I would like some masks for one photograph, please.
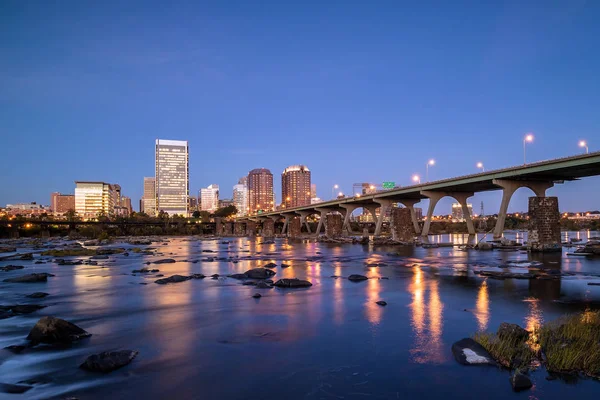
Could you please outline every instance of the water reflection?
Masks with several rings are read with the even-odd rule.
[[[481,285],[478,291],[476,306],[476,316],[478,324],[478,329],[481,331],[486,331],[487,329],[490,316],[489,305],[489,296],[487,282],[488,281],[484,280]]]
[[[435,280],[425,280],[422,271],[420,267],[415,267],[412,283],[408,286],[412,296],[412,302],[410,306],[411,312],[411,323],[414,334],[414,345],[410,352],[412,356],[412,361],[419,363],[442,363],[444,360],[444,347],[442,338],[443,328],[443,311],[444,305],[440,298],[439,289],[439,282]],[[427,290],[429,293],[428,302],[425,300]]]
[[[378,325],[381,321],[383,310],[383,308],[375,303],[380,300],[381,284],[379,279],[369,279],[366,287],[366,291],[365,312],[367,319],[372,325]]]

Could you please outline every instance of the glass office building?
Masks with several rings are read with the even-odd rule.
[[[97,218],[101,214],[112,218],[114,210],[115,189],[113,185],[104,182],[76,181],[75,196],[75,210],[79,217],[83,218],[84,220]]]
[[[156,141],[155,161],[156,178],[156,213],[163,211],[171,215],[179,214],[188,217],[189,213],[188,207],[189,187],[189,150],[187,141],[168,140],[158,139]]]

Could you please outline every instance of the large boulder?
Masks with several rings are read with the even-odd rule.
[[[275,282],[274,286],[282,288],[303,288],[312,286],[312,283],[306,280],[303,280],[295,278],[289,279],[285,278],[287,279],[281,279]]]
[[[277,266],[277,264],[271,262],[265,265],[264,264],[264,268],[276,268]]]
[[[91,371],[98,372],[107,373],[129,364],[137,356],[138,352],[130,350],[120,350],[122,351],[104,352],[89,356],[84,363],[80,365],[80,368]]]
[[[256,288],[263,289],[271,289],[273,286],[270,284],[264,281],[261,281],[255,284]]]
[[[250,279],[267,279],[277,274],[273,271],[269,269],[263,268],[255,268],[249,270],[245,272],[246,277]]]
[[[355,274],[353,274],[348,277],[348,280],[356,282],[361,281],[368,280],[368,277],[367,277],[363,275]]]
[[[153,262],[155,264],[159,264],[174,263],[177,261],[173,259],[161,259]]]
[[[27,337],[34,345],[39,343],[52,344],[69,344],[75,341],[91,336],[91,334],[76,325],[62,319],[49,316],[41,318],[32,329]]]
[[[178,275],[174,275],[169,277],[156,280],[155,283],[160,284],[178,283],[181,282],[189,280],[191,278],[187,276]]]
[[[504,322],[498,327],[497,335],[500,339],[504,340],[508,340],[516,342],[524,341],[528,339],[530,333],[528,331],[516,324],[512,324]]]
[[[510,378],[510,382],[514,391],[518,392],[519,391],[526,390],[532,387],[533,385],[529,377],[518,370],[516,370],[514,374]]]
[[[232,274],[227,276],[234,279],[241,279],[239,280],[247,279],[247,275],[245,274],[241,274],[237,273],[239,274]]]
[[[464,365],[496,365],[496,363],[491,355],[481,345],[471,338],[466,338],[456,342],[452,346],[452,352],[457,362]]]
[[[28,283],[47,282],[47,277],[53,277],[53,274],[45,273],[31,273],[33,274],[23,275],[18,277],[6,279],[5,278],[4,282],[17,283]]]

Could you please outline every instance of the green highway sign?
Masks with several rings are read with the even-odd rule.
[[[395,186],[395,182],[383,182],[382,186],[384,190],[385,189],[393,189]]]

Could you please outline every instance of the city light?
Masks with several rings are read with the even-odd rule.
[[[374,190],[375,188],[375,186],[374,185],[370,185],[370,190]]]
[[[589,151],[587,142],[585,140],[582,140],[579,142],[579,146],[583,148],[585,148],[586,152],[586,154],[589,154]]]
[[[433,159],[431,159],[427,162],[426,167],[426,182],[429,182],[428,173],[429,166],[434,166],[435,164],[435,160]]]
[[[482,162],[478,162],[477,164],[477,168],[481,169],[483,173],[484,171],[485,173],[485,169],[484,166]]]
[[[342,197],[343,195],[342,191],[341,193],[340,191],[338,194],[339,197]]]
[[[419,184],[421,183],[420,176],[418,175],[413,175],[412,179],[413,181],[414,182]]]
[[[334,184],[332,188],[332,199],[335,198],[334,192],[338,189],[339,189],[339,185],[338,184]]]
[[[529,141],[529,143],[533,142],[534,137],[533,134],[529,133],[527,134],[526,134],[523,140],[523,144],[524,162],[524,166],[526,163],[526,145]]]

